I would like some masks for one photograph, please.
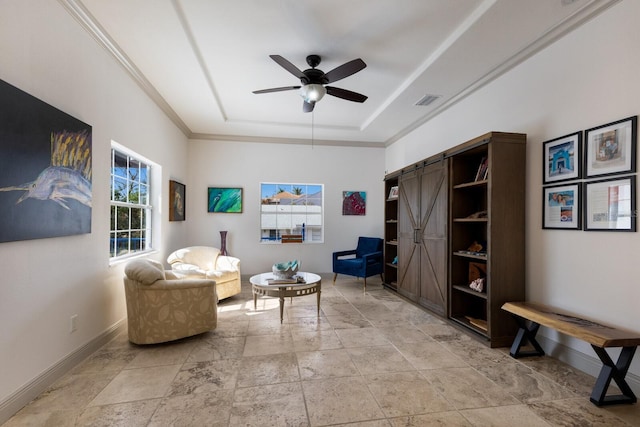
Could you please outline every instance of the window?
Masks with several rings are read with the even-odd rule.
[[[110,258],[113,259],[144,251],[151,249],[151,221],[152,207],[150,203],[150,196],[151,166],[133,155],[127,154],[113,147],[111,153],[111,179]]]
[[[314,242],[319,243],[323,242],[323,184],[295,184],[273,183],[261,183],[261,242],[282,242],[282,235],[299,237],[304,242]]]

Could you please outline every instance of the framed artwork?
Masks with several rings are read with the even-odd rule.
[[[221,213],[242,213],[243,207],[242,203],[243,201],[243,188],[225,187],[208,187],[207,206],[208,212]]]
[[[636,213],[635,176],[628,176],[615,179],[611,179],[585,183],[585,230],[592,231],[636,231]]]
[[[0,79],[0,207],[0,242],[29,240],[91,233],[92,201],[92,126],[36,98]]]
[[[581,162],[582,140],[582,132],[576,132],[543,143],[543,184],[547,184],[581,178],[582,160]]]
[[[169,221],[185,221],[185,208],[186,204],[185,191],[185,185],[180,183],[176,181],[170,180],[169,185]]]
[[[366,192],[362,191],[343,191],[342,215],[351,215],[362,216],[366,215]]]
[[[398,191],[398,186],[395,186],[391,187],[388,197],[388,199],[397,199],[399,190]]]
[[[580,230],[582,217],[581,212],[581,183],[576,183],[559,186],[547,187],[543,188],[543,220],[542,229],[557,229]]]
[[[628,118],[593,128],[585,131],[585,174],[586,178],[598,176],[631,173],[636,171],[635,159],[636,155],[637,131],[637,115]]]

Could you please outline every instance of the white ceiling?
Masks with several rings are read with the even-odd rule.
[[[367,146],[388,145],[582,23],[619,0],[59,0],[126,69],[188,137],[227,140],[296,142],[312,138],[320,144]],[[367,65],[366,69],[331,85],[368,95],[368,100],[361,104],[326,95],[317,105],[313,113],[302,113],[302,100],[296,90],[256,95],[253,90],[275,87],[299,85],[299,80],[268,57],[273,54],[281,55],[302,70],[309,68],[304,60],[309,53],[323,57],[319,68],[326,72],[352,59],[361,58]],[[442,96],[428,106],[414,105],[427,93]]]

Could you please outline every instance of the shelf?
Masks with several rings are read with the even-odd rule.
[[[385,200],[388,202],[397,202],[398,200],[397,196],[396,198],[389,198]]]
[[[452,255],[467,258],[482,260],[486,261],[488,258],[486,254],[477,254],[469,253],[461,251],[454,251]]]
[[[398,245],[398,241],[396,240],[392,240],[394,241],[386,241],[386,244],[389,245],[396,246]]]
[[[475,291],[471,289],[468,287],[457,285],[453,285],[452,288],[458,291],[463,292],[478,298],[486,300],[487,299],[487,295],[485,292],[481,292]]]
[[[485,337],[489,338],[487,329],[484,329],[478,326],[479,322],[472,323],[467,317],[451,317],[451,321],[452,320],[464,326]],[[482,319],[475,319],[478,320],[484,320]]]
[[[488,180],[479,180],[481,181],[476,181],[464,183],[453,186],[453,189],[460,189],[474,187],[482,186],[486,186],[488,182]]]
[[[398,220],[387,220],[386,223],[390,224],[394,224],[398,223]]]
[[[387,263],[386,264],[388,267],[397,269],[397,267],[398,269],[397,264]]]
[[[465,223],[486,223],[488,222],[488,218],[454,218],[453,220],[454,222]]]

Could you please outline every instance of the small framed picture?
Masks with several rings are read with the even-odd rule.
[[[593,128],[585,131],[585,178],[598,176],[631,173],[636,171],[635,159],[636,155],[637,125],[637,115],[628,118]]]
[[[543,184],[547,184],[581,178],[582,164],[582,159],[581,155],[582,149],[582,132],[580,131],[551,140],[547,141],[543,143]]]
[[[397,199],[398,197],[398,186],[394,186],[392,187],[391,188],[388,197],[388,199]]]
[[[585,230],[592,231],[636,231],[636,213],[635,176],[629,176],[616,179],[611,179],[585,183]]]
[[[559,186],[547,187],[543,188],[543,229],[557,229],[580,230],[582,217],[581,212],[581,183],[576,183]]]
[[[349,215],[362,216],[366,215],[366,191],[343,191],[342,215]]]
[[[185,221],[185,204],[186,200],[185,189],[185,185],[180,183],[176,181],[170,180],[169,185],[169,221]]]

